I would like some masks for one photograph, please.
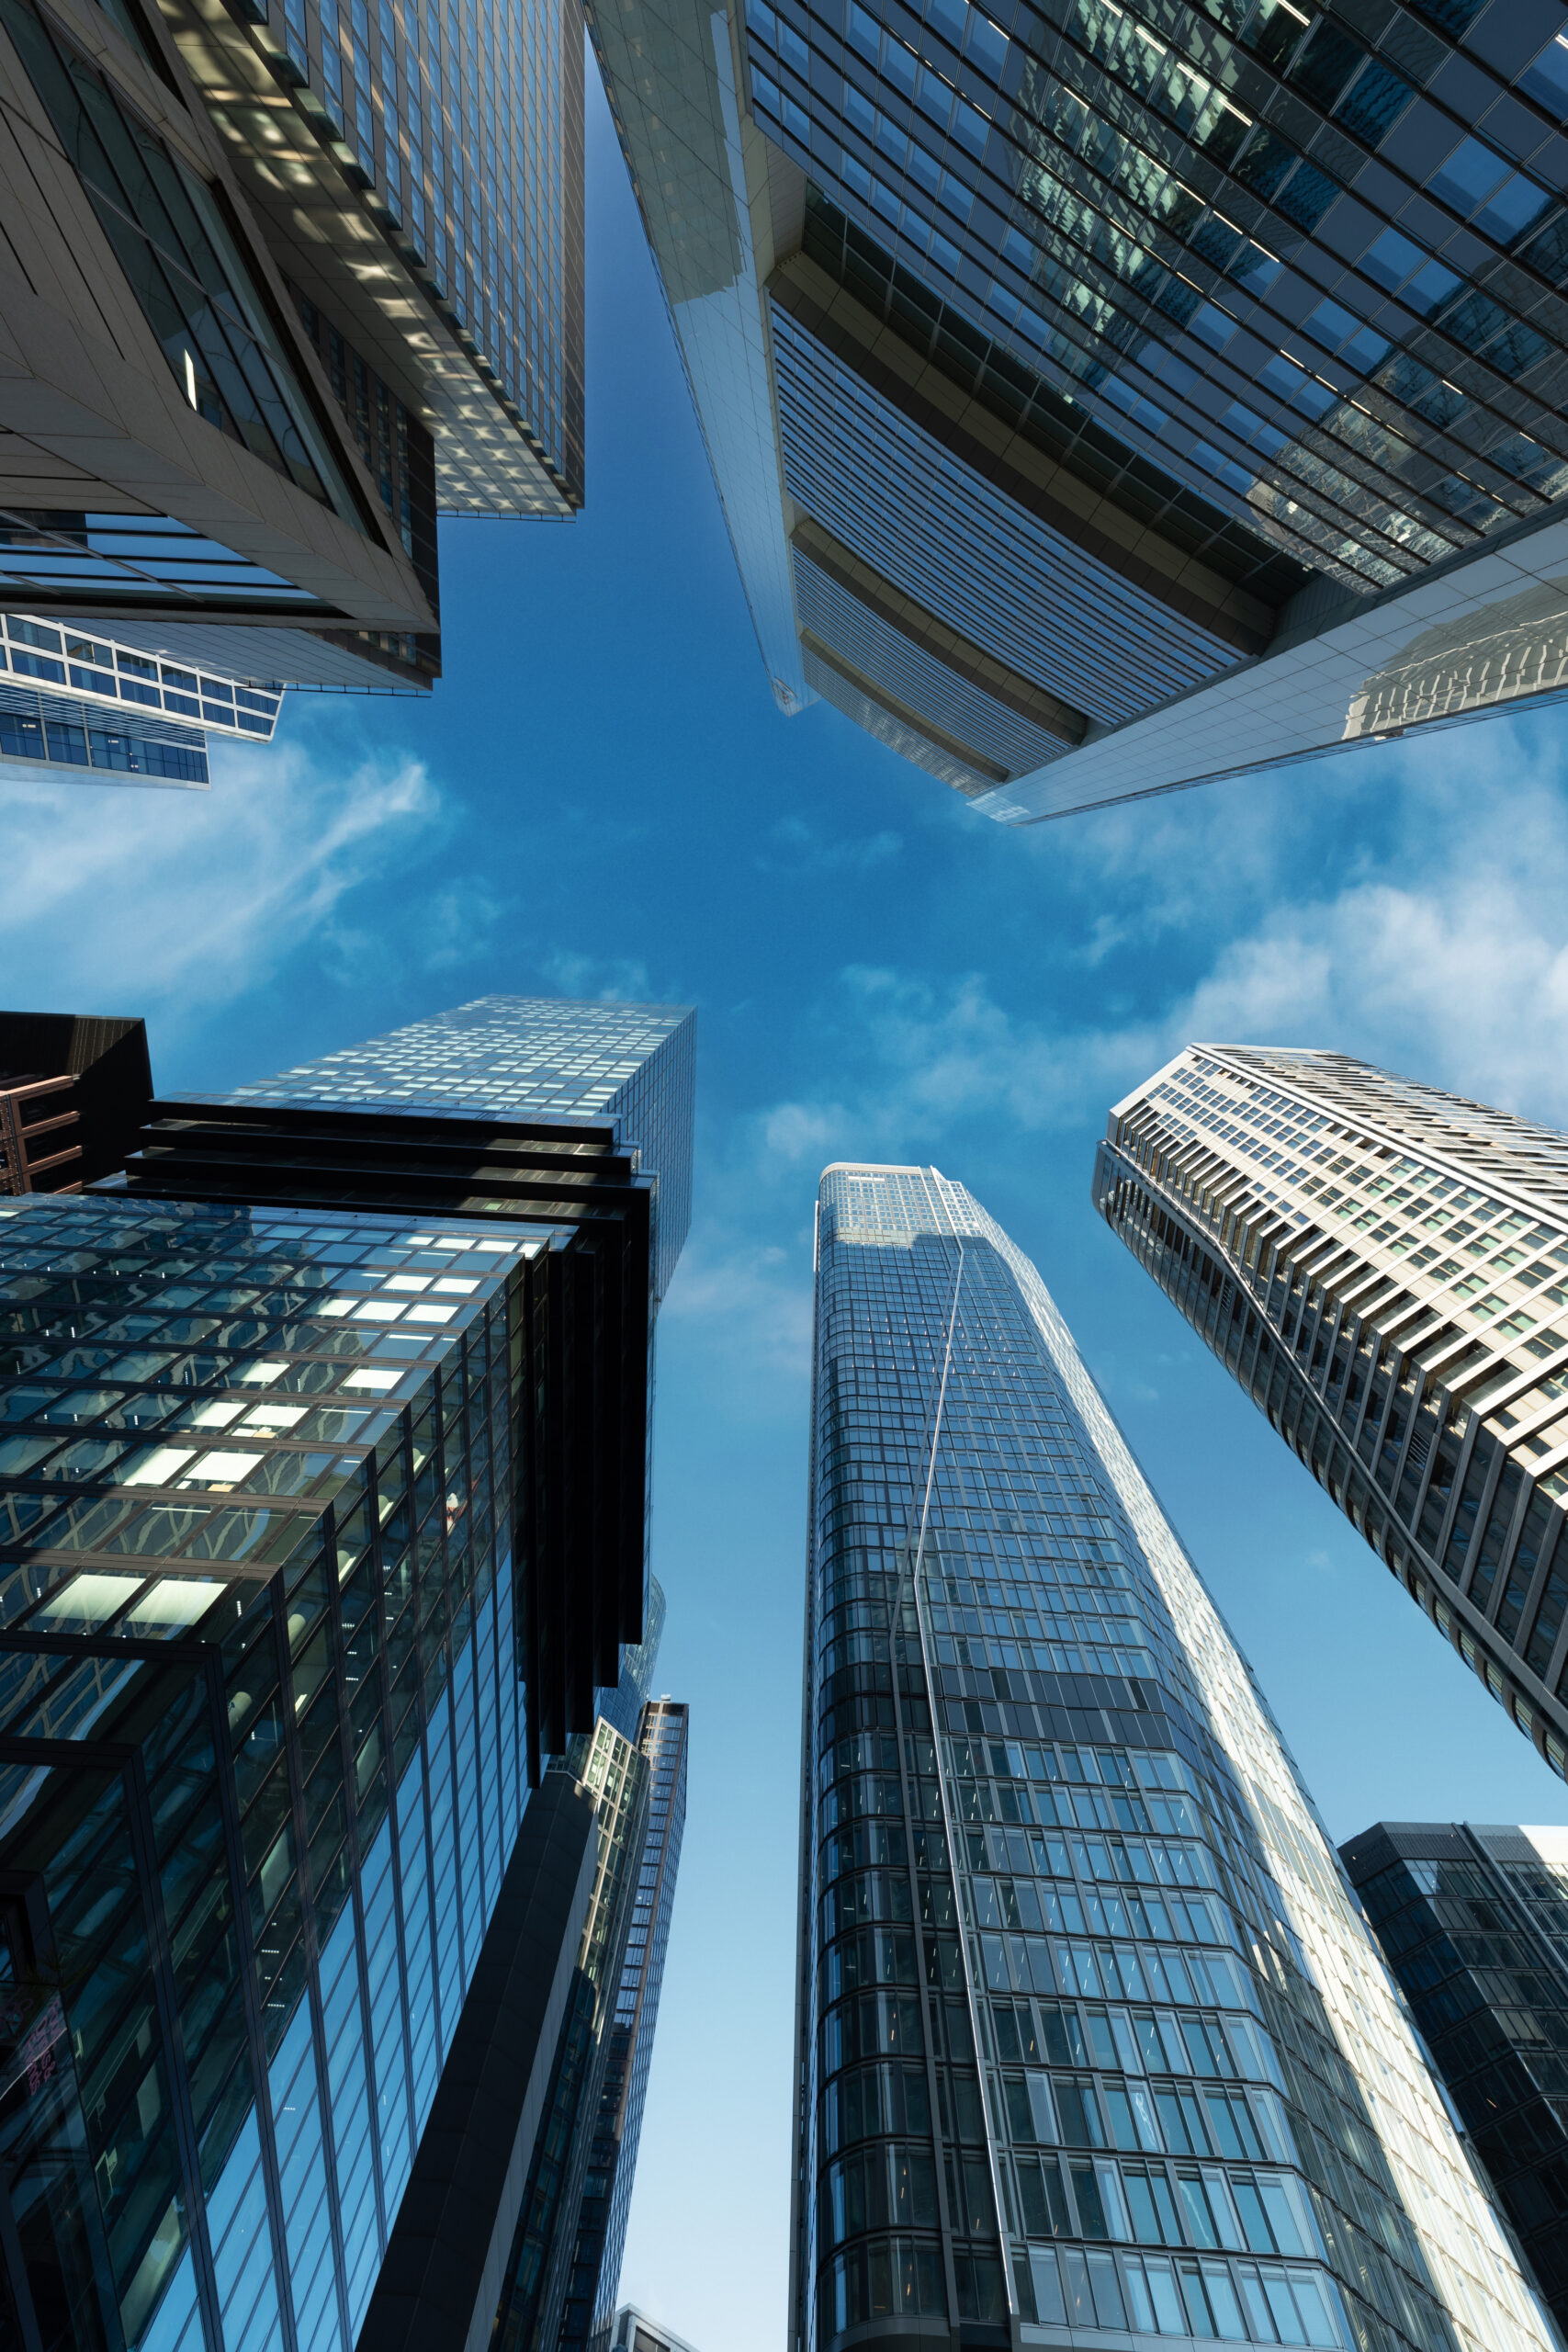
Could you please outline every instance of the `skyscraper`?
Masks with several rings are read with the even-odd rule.
[[[556,2052],[548,2105],[540,2122],[508,2265],[494,2340],[495,2352],[583,2352],[599,2309],[606,2324],[614,2312],[686,1808],[687,1708],[679,1702],[641,1699],[657,1649],[657,1630],[627,1660],[615,1705],[604,1712],[591,1738],[579,1736],[555,1770],[573,1773],[594,1792],[599,1829],[597,1873],[579,1950],[572,1991]],[[629,1740],[611,1718],[629,1712],[634,1719]],[[660,1624],[663,1598],[654,1587]]]
[[[10,341],[0,427],[0,605],[14,613],[9,669],[75,689],[64,698],[0,678],[0,756],[192,783],[188,767],[55,750],[54,730],[85,726],[75,695],[151,707],[118,713],[121,736],[200,756],[205,726],[265,739],[281,683],[423,690],[439,673],[436,514],[569,514],[582,500],[581,51],[571,11],[547,0],[380,0],[374,25],[365,0],[259,0],[234,15],[195,4],[8,0],[0,13],[0,77],[15,140],[1,171],[0,292]],[[85,640],[43,650],[79,674],[63,679],[15,658],[29,628]],[[32,719],[38,741],[18,740],[6,715]]]
[[[677,1008],[573,1008],[491,998],[239,1095],[150,1104],[120,1184],[0,1203],[6,1305],[0,1386],[0,2241],[19,2343],[115,2352],[415,2347],[487,2338],[593,1889],[594,1808],[571,1775],[539,1772],[581,1731],[645,1628],[648,1419],[653,1313],[683,1236],[689,1187],[692,1015]],[[337,1109],[333,1069],[361,1079]]]
[[[1339,1849],[1393,1973],[1405,1993],[1445,2089],[1470,2132],[1561,2329],[1568,2332],[1568,2132],[1562,2096],[1568,2082],[1568,1832],[1562,1828],[1381,1822]]]
[[[1393,0],[1371,14],[1273,0],[1055,0],[986,8],[959,0],[733,0],[723,17],[691,0],[593,0],[590,12],[774,690],[786,709],[819,694],[1004,822],[1022,822],[1559,690],[1568,677],[1568,600],[1562,590],[1568,440],[1562,423],[1568,223],[1556,145],[1568,91],[1563,12],[1491,0]]]
[[[144,1024],[140,1020],[0,1012],[0,1195],[41,1192],[71,1193],[121,1168],[130,1144],[152,1093]]]
[[[1092,1179],[1096,1205],[1399,1579],[1559,1774],[1568,1774],[1568,1549],[1559,1549],[1568,1476],[1568,1144],[1562,1134],[1328,1051],[1200,1046],[1188,1048],[1112,1111]]]
[[[589,2154],[590,2177],[581,2213],[573,2274],[558,2341],[560,2352],[577,2352],[614,2322],[685,1820],[689,1740],[688,1708],[682,1703],[662,1697],[645,1706],[637,1743],[649,1769],[649,1803],[614,2008],[609,2017],[602,2089]]]
[[[818,2352],[884,2333],[891,2341],[1068,2342],[1062,2330],[1356,2347],[1548,2346],[1551,2336],[1460,2146],[1388,1976],[1253,1679],[1104,1407],[1034,1269],[964,1189],[927,1168],[830,1167],[819,1188],[806,1674],[792,2344]]]

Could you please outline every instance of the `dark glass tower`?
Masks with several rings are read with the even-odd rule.
[[[1094,1168],[1095,1204],[1420,1606],[1559,1774],[1568,1776],[1568,1548],[1560,1541],[1568,1491],[1568,1146],[1563,1134],[1325,1050],[1190,1046],[1114,1109]]]
[[[769,669],[786,708],[819,694],[1004,821],[1021,822],[1550,692],[1568,680],[1568,600],[1562,590],[1568,220],[1558,142],[1568,94],[1568,12],[1505,0],[1389,0],[1375,8],[1239,0],[734,0],[724,22],[693,0],[658,0],[659,42],[641,40],[642,0],[596,0],[592,15]],[[657,171],[664,124],[680,124],[680,203]]]
[[[686,1705],[663,1697],[644,1708],[637,1745],[649,1768],[649,1804],[614,2008],[609,2018],[603,2083],[590,2157],[590,2179],[581,2211],[570,2289],[559,2339],[559,2352],[576,2352],[614,2321],[685,1819],[689,1736]]]
[[[605,2324],[614,2312],[686,1806],[687,1709],[668,1699],[639,1703],[654,1662],[658,1631],[629,1657],[617,1693],[589,1739],[575,1740],[558,1770],[575,1774],[594,1795],[599,1830],[597,1874],[579,1951],[571,1996],[557,2051],[548,2104],[536,2141],[494,2337],[494,2352],[583,2352],[600,2309]],[[633,1738],[623,1736],[613,1717],[633,1713]],[[661,1623],[663,1597],[653,1588]]]
[[[806,1662],[792,2346],[1078,2344],[1088,2335],[1343,2347],[1547,2346],[1551,2335],[1461,2148],[1408,2023],[1261,1696],[1103,1404],[1035,1271],[966,1191],[932,1170],[836,1166],[820,1183]]]
[[[1393,1972],[1404,1990],[1440,2079],[1488,2172],[1560,2327],[1568,2334],[1568,1831],[1559,1828],[1381,1822],[1339,1849]]]
[[[0,2226],[14,2338],[30,2352],[329,2352],[487,2338],[596,1875],[594,1807],[573,1777],[537,1770],[595,1720],[594,1698],[645,1632],[647,1422],[654,1309],[684,1232],[690,1148],[691,1013],[491,998],[238,1096],[151,1104],[120,1185],[1,1203],[0,1416]],[[378,1075],[333,1102],[337,1061]]]

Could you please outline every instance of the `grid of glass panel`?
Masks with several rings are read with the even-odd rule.
[[[637,1744],[650,1769],[649,1803],[614,2011],[608,2024],[605,2078],[592,2161],[594,2172],[584,2204],[571,2291],[563,2312],[559,2352],[573,2352],[610,2326],[615,2313],[685,1820],[689,1744],[689,1712],[684,1703],[664,1699],[649,1702],[643,1711]]]
[[[13,761],[47,763],[54,772],[109,779],[118,775],[134,775],[185,786],[202,787],[209,782],[205,734],[199,729],[132,712],[110,716],[103,706],[14,685],[0,677],[0,757]]]
[[[101,592],[119,599],[132,595],[151,602],[186,598],[212,614],[260,604],[265,609],[285,602],[300,609],[319,603],[311,593],[169,515],[85,513],[79,514],[6,509],[0,512],[0,581],[33,594]]]
[[[623,1148],[657,1178],[656,1299],[662,1296],[689,1225],[695,1016],[689,1009],[491,996],[233,1091],[225,1100],[310,1107],[409,1108],[437,1114],[615,1122]]]
[[[88,2342],[93,2299],[116,2308],[129,2346],[214,2352],[281,2343],[286,2313],[300,2352],[353,2345],[527,1798],[509,1555],[513,1328],[521,1263],[549,1228],[150,1203],[113,1197],[25,1199],[0,1221],[7,1302],[0,1340],[0,1869],[41,1871],[45,1909],[4,1919],[5,2184],[33,2278],[65,2277]]]
[[[1393,1570],[1559,1772],[1568,1774],[1568,1555],[1559,1543],[1568,1489],[1568,1140],[1553,1131],[1328,1053],[1192,1046],[1115,1110],[1095,1171],[1096,1204]]]
[[[820,1187],[810,1544],[794,2342],[816,2348],[874,2319],[913,2318],[1347,2347],[1545,2346],[1550,2335],[1453,2133],[1401,2007],[1254,1683],[1098,1396],[1036,1272],[966,1192],[930,1170],[829,1169]]]
[[[1414,2015],[1561,2327],[1568,2324],[1568,2182],[1561,2098],[1568,2089],[1568,1841],[1562,1832],[1393,1824],[1373,1831],[1344,1849],[1361,1900]],[[1355,1850],[1377,1847],[1382,1868],[1359,1867]]]
[[[271,741],[283,689],[252,687],[117,643],[97,633],[87,635],[37,618],[14,614],[0,617],[0,667],[16,676],[67,687],[85,703],[118,705],[168,714],[218,732]],[[171,741],[183,741],[181,730],[173,731]]]
[[[474,356],[513,405],[555,487],[538,486],[536,512],[581,504],[584,474],[581,286],[582,63],[581,22],[555,0],[444,0],[423,10],[410,0],[272,0],[272,14],[289,55],[324,107],[384,212],[408,243]],[[440,503],[451,512],[491,505],[495,493],[481,459],[469,469],[462,447],[441,436]],[[526,495],[512,479],[509,503]]]
[[[433,439],[425,421],[414,413],[309,297],[285,279],[304,328],[322,364],[339,406],[349,422],[362,458],[416,571],[434,612],[439,610],[435,469]]]
[[[1196,0],[1128,6],[1116,0],[1001,0],[988,12],[957,0],[905,7],[899,0],[751,0],[746,17],[757,117],[835,205],[968,323],[1066,391],[1104,428],[1303,562],[1357,588],[1382,587],[1549,504],[1568,481],[1568,435],[1562,424],[1568,229],[1554,148],[1568,80],[1556,10],[1520,21],[1437,0],[1353,20],[1285,0]]]

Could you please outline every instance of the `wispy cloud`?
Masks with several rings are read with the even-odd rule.
[[[842,873],[863,874],[886,865],[898,855],[903,845],[898,833],[885,830],[862,837],[830,835],[798,816],[791,815],[778,820],[769,830],[764,849],[755,861],[760,872],[783,876],[804,876]]]
[[[106,1011],[186,1010],[203,1014],[261,985],[303,944],[326,940],[347,896],[440,835],[441,798],[418,761],[368,758],[341,769],[325,763],[306,737],[270,748],[224,747],[216,752],[214,787],[209,793],[57,784],[34,779],[0,781],[6,854],[0,869],[0,937],[10,969],[27,972],[34,1000]]]
[[[806,1375],[809,1328],[810,1227],[799,1221],[818,1169],[833,1159],[936,1160],[962,1178],[979,1155],[1012,1158],[1006,1133],[1049,1139],[1099,1128],[1113,1102],[1191,1040],[1325,1045],[1546,1120],[1568,1123],[1568,810],[1548,753],[1534,769],[1501,725],[1481,741],[1458,734],[1382,767],[1381,828],[1324,871],[1322,813],[1304,797],[1276,795],[1271,820],[1262,793],[1227,814],[1216,797],[1185,827],[1156,803],[1142,833],[1126,811],[1095,831],[1049,828],[1081,905],[1074,928],[1056,941],[1041,998],[1075,1008],[1060,1014],[1005,995],[985,968],[937,977],[912,968],[845,963],[829,976],[805,1014],[803,1065],[825,1080],[761,1104],[710,1144],[700,1263],[682,1272],[670,1310],[703,1322],[735,1381]],[[793,1250],[761,1243],[795,1227]]]
[[[540,967],[547,983],[568,997],[610,1002],[647,1003],[655,1000],[647,965],[637,959],[609,958],[565,950],[555,950],[545,956]]]
[[[1298,810],[1284,808],[1270,848],[1264,828],[1248,823],[1230,852],[1209,817],[1180,842],[1156,813],[1157,854],[1119,819],[1108,835],[1067,846],[1085,877],[1099,880],[1112,905],[1085,911],[1081,937],[1063,942],[1058,963],[1104,972],[1083,1017],[1053,1018],[1001,1002],[983,969],[935,982],[914,971],[843,966],[816,1009],[832,1093],[782,1100],[757,1114],[758,1155],[910,1157],[934,1151],[989,1118],[1031,1133],[1097,1123],[1115,1099],[1190,1040],[1328,1045],[1546,1119],[1568,1119],[1568,808],[1551,769],[1529,770],[1495,736],[1481,747],[1459,734],[1406,758],[1392,780],[1388,831],[1402,845],[1396,860],[1367,849],[1326,880],[1301,858]],[[1151,967],[1145,955],[1151,930],[1184,928],[1194,954]],[[1134,950],[1143,959],[1135,982],[1116,989]]]

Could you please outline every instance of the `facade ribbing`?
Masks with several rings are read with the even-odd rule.
[[[1416,1601],[1560,1775],[1568,1772],[1568,1556],[1558,1544],[1568,1486],[1568,1146],[1562,1133],[1325,1050],[1191,1046],[1114,1109],[1093,1177],[1095,1204]]]

